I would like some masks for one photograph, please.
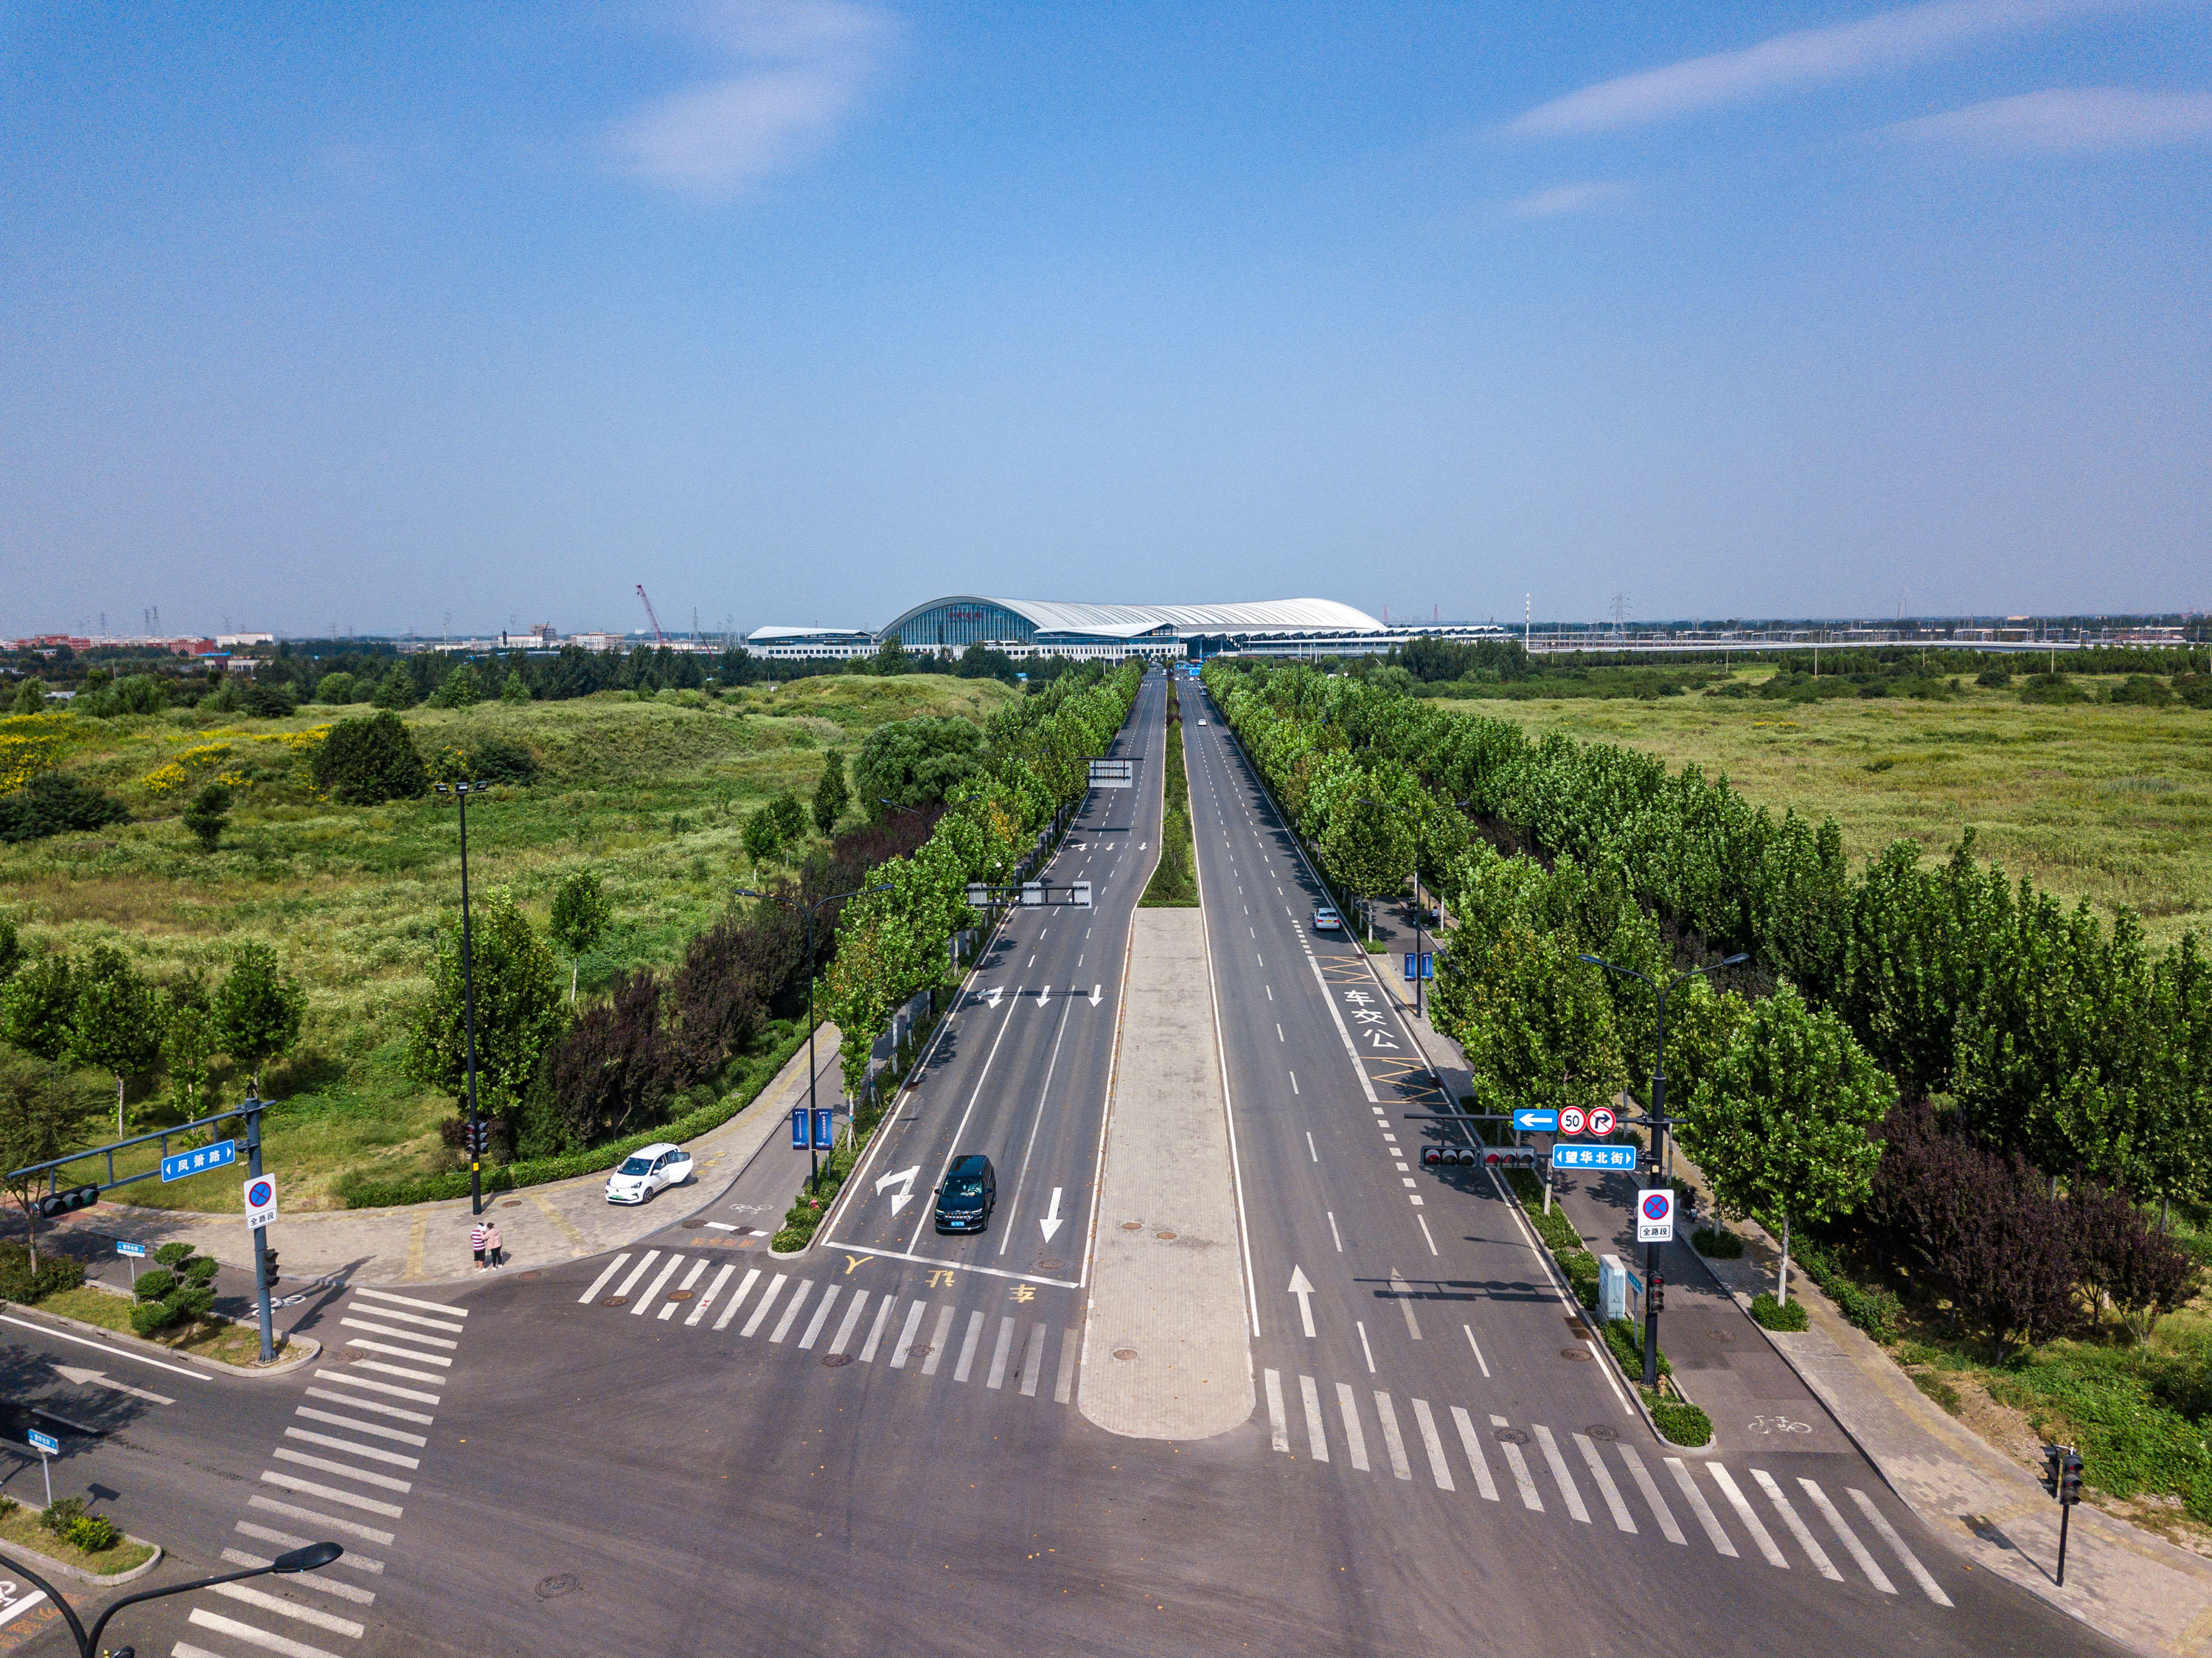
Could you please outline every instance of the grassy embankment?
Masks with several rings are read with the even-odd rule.
[[[453,814],[428,800],[354,809],[317,798],[300,760],[300,737],[363,708],[310,707],[288,720],[229,722],[190,710],[105,722],[56,715],[0,720],[0,774],[29,748],[123,798],[136,822],[0,850],[0,911],[17,920],[28,948],[116,943],[157,984],[196,966],[218,978],[237,942],[267,941],[308,991],[309,1011],[298,1051],[266,1076],[268,1166],[283,1174],[288,1208],[337,1207],[331,1184],[349,1168],[398,1179],[445,1166],[435,1128],[452,1102],[406,1080],[403,1064],[408,1011],[422,991],[430,944],[441,911],[459,901],[459,856]],[[983,717],[1016,694],[995,681],[917,676],[817,678],[710,698],[688,692],[644,703],[623,692],[562,704],[410,710],[403,716],[426,753],[471,735],[497,735],[529,746],[542,768],[534,785],[496,789],[471,811],[471,878],[477,889],[506,884],[541,927],[556,884],[574,869],[596,869],[617,912],[609,939],[580,965],[586,994],[631,966],[667,965],[726,905],[730,887],[757,876],[738,841],[744,813],[787,787],[809,801],[829,748],[853,756],[878,724],[922,714]],[[242,782],[221,850],[203,855],[176,819],[190,791],[171,780],[218,773]],[[131,1201],[204,1211],[235,1210],[239,1182],[228,1173],[130,1188]],[[149,1126],[170,1119],[164,1100],[138,1100],[133,1104]],[[217,1070],[222,1097],[234,1100],[242,1080]]]
[[[1199,903],[1177,681],[1170,675],[1168,685],[1167,737],[1164,746],[1164,804],[1162,846],[1158,863],[1139,901],[1139,907],[1195,907]]]

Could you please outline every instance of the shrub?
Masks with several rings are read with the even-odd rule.
[[[392,711],[413,706],[417,699],[417,692],[411,677],[404,667],[395,663],[379,685],[371,698],[372,704],[380,710]]]
[[[217,781],[204,784],[180,815],[185,828],[197,838],[204,852],[216,850],[232,806],[231,789]]]
[[[0,1497],[0,1518],[3,1518],[9,1515],[13,1514],[21,1505],[16,1500],[10,1497]]]
[[[33,777],[27,783],[0,798],[0,843],[15,844],[42,838],[59,833],[100,828],[131,818],[127,808],[114,797],[86,784],[70,773],[50,770]]]
[[[1771,1294],[1762,1293],[1754,1299],[1750,1311],[1754,1320],[1766,1329],[1779,1332],[1802,1332],[1808,1328],[1808,1316],[1802,1300],[1778,1304]]]
[[[66,1533],[67,1540],[86,1554],[97,1554],[113,1547],[119,1539],[120,1534],[112,1521],[105,1517],[87,1515],[80,1516],[72,1522]]]
[[[313,771],[314,784],[346,805],[377,805],[391,800],[419,797],[428,790],[428,777],[422,758],[404,725],[388,709],[372,716],[338,721],[313,753]]]
[[[138,1274],[133,1289],[136,1300],[142,1303],[159,1302],[167,1299],[177,1288],[177,1277],[172,1271],[164,1267],[156,1267]]]
[[[1623,1318],[1609,1320],[1603,1332],[1607,1344],[1625,1373],[1632,1379],[1640,1379],[1643,1373],[1642,1328],[1631,1320]],[[1672,1376],[1672,1366],[1662,1349],[1657,1357],[1657,1372],[1662,1377]]]
[[[295,710],[296,704],[293,691],[287,686],[256,682],[246,687],[240,695],[243,711],[252,716],[262,718],[280,718],[289,716]]]
[[[539,769],[536,755],[523,743],[497,735],[485,735],[467,745],[465,751],[473,780],[525,786],[536,781]]]
[[[324,674],[318,684],[313,698],[317,703],[331,705],[343,705],[357,701],[359,693],[356,675],[342,671]]]
[[[21,1244],[0,1244],[0,1300],[31,1304],[48,1295],[82,1286],[85,1275],[82,1264],[67,1256],[49,1253],[40,1259],[35,1273],[31,1267],[28,1249]]]
[[[68,1497],[57,1500],[44,1509],[40,1518],[41,1527],[55,1535],[65,1537],[75,1523],[84,1515],[85,1499],[79,1497]]]
[[[1992,667],[1982,670],[1975,675],[1977,685],[1985,688],[1998,689],[2008,688],[2014,676],[2009,667]]]
[[[150,1339],[175,1322],[176,1315],[166,1301],[146,1301],[135,1304],[129,1314],[132,1332],[142,1338]]]
[[[1686,1448],[1700,1448],[1711,1442],[1713,1432],[1711,1420],[1701,1408],[1686,1401],[1659,1398],[1647,1398],[1653,1417],[1662,1436],[1672,1443]]]
[[[1853,1279],[1826,1249],[1810,1239],[1799,1240],[1793,1256],[1796,1265],[1833,1301],[1846,1320],[1881,1343],[1893,1339],[1902,1308],[1896,1295],[1884,1289],[1864,1288]]]
[[[183,1276],[185,1281],[194,1288],[205,1288],[210,1285],[219,1272],[221,1264],[212,1257],[201,1257],[191,1260],[184,1270]]]
[[[2146,675],[2129,675],[2123,684],[2114,688],[2110,694],[2110,701],[2116,704],[2160,707],[2170,704],[2176,699],[2174,692],[2160,680]]]
[[[194,1245],[180,1240],[161,1245],[154,1251],[152,1258],[158,1265],[173,1269],[179,1268],[194,1257]]]
[[[1723,1228],[1701,1228],[1693,1231],[1691,1237],[1692,1247],[1700,1253],[1710,1258],[1726,1259],[1740,1259],[1745,1253],[1741,1237]]]
[[[2089,698],[2087,693],[2075,685],[2063,673],[2039,673],[2027,675],[2019,694],[2022,703],[2039,704],[2064,704],[2087,702]]]

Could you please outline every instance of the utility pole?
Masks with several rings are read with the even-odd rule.
[[[266,1364],[274,1359],[270,1265],[272,1256],[267,1243],[265,1225],[254,1228],[252,1239],[260,1362]],[[258,1179],[262,1174],[262,1106],[254,1085],[249,1082],[245,1105],[249,1176]]]

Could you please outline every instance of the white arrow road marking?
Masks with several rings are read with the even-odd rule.
[[[1040,1221],[1045,1240],[1048,1241],[1064,1222],[1058,1213],[1063,1189],[1056,1186],[1052,1191],[1048,1216]]]
[[[883,1176],[875,1182],[876,1189],[880,1195],[888,1186],[896,1186],[902,1188],[891,1197],[892,1213],[896,1216],[912,1198],[911,1186],[921,1171],[918,1165],[906,1170]]]
[[[1046,1006],[1051,988],[1049,984],[1045,984],[1037,994],[1037,1004],[1041,1009]]]
[[[1304,1332],[1307,1338],[1314,1338],[1316,1334],[1310,1302],[1314,1287],[1303,1273],[1302,1268],[1294,1265],[1287,1292],[1298,1298]]]
[[[988,993],[987,999],[988,1007],[995,1010],[1004,993],[1004,986],[993,986]]]
[[[1094,983],[1093,990],[1089,999],[1090,1004],[1095,1008],[1099,1004],[1102,994],[1102,986]]]
[[[55,1364],[53,1368],[58,1375],[76,1384],[95,1386],[164,1405],[173,1405],[176,1402],[173,1399],[114,1381],[100,1371]]]

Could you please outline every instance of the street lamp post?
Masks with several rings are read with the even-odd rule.
[[[1417,1020],[1424,1016],[1425,1002],[1422,968],[1424,925],[1421,899],[1421,885],[1419,869],[1419,848],[1418,834],[1415,840],[1413,875],[1416,887],[1413,910],[1416,932],[1413,975],[1416,995],[1415,1014]],[[1395,809],[1369,797],[1358,797],[1360,802],[1386,812]]]
[[[735,889],[738,896],[775,901],[805,917],[809,1072],[808,1100],[808,1137],[810,1155],[810,1192],[818,1181],[819,1161],[812,1128],[816,1097],[815,1024],[812,999],[815,972],[813,929],[815,913],[825,905],[868,893],[891,890],[886,884],[828,896],[807,906],[777,893],[744,888]]]
[[[1661,1178],[1666,1145],[1666,1132],[1672,1121],[1665,1113],[1663,1063],[1665,1006],[1669,994],[1686,981],[1747,961],[1748,954],[1739,953],[1713,965],[1681,972],[1663,987],[1638,970],[1622,967],[1590,954],[1578,954],[1580,963],[1597,966],[1620,975],[1641,980],[1655,991],[1657,1006],[1657,1032],[1649,1107],[1644,1120],[1652,1131],[1650,1165],[1650,1178],[1656,1182]],[[1646,1245],[1646,1284],[1644,1344],[1644,1386],[1657,1387],[1658,1326],[1657,1290],[1665,1282],[1659,1273],[1659,1244]]]
[[[464,980],[466,1084],[472,1216],[480,1216],[483,1209],[481,1168],[483,1144],[478,1108],[472,977],[472,941],[469,894],[465,809],[468,795],[485,791],[490,785],[482,780],[435,784],[437,792],[454,797],[459,811],[463,922],[462,947]]]
[[[105,1608],[88,1634],[70,1602],[41,1576],[21,1565],[0,1557],[0,1569],[33,1583],[61,1613],[74,1638],[80,1658],[93,1658],[100,1650],[100,1638],[109,1619],[118,1611],[131,1605],[266,1575],[294,1575],[320,1570],[338,1559],[345,1552],[340,1545],[325,1540],[290,1551],[268,1564],[242,1570],[172,1585],[127,1596]],[[106,1658],[134,1658],[135,1648],[125,1646],[113,1649]]]

